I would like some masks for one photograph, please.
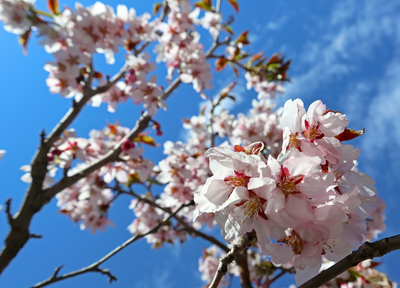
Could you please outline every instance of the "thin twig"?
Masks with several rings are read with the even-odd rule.
[[[122,143],[127,139],[132,140],[147,127],[151,118],[146,111],[138,120],[135,127],[118,143],[107,153],[96,162],[78,173],[68,177],[64,176],[58,183],[47,189],[43,189],[43,184],[47,171],[48,162],[47,154],[54,143],[77,116],[86,103],[92,97],[97,94],[106,92],[109,88],[122,78],[129,66],[126,63],[121,69],[106,85],[93,89],[89,85],[85,85],[83,98],[79,102],[74,104],[67,113],[43,142],[35,154],[31,163],[31,173],[32,181],[25,195],[23,202],[18,211],[13,219],[13,225],[18,229],[11,229],[5,240],[5,244],[0,253],[0,274],[8,265],[30,238],[29,227],[33,216],[43,208],[56,194],[109,163],[118,160]],[[180,85],[181,81],[178,77],[164,92],[163,99],[165,100]],[[206,54],[207,59],[219,46],[228,43],[226,38],[224,42],[214,41],[212,45]],[[90,74],[95,70],[91,69]],[[92,78],[89,76],[88,81]],[[136,52],[140,53],[141,50]]]
[[[253,231],[245,234],[240,244],[234,245],[230,251],[223,257],[220,258],[220,263],[213,280],[209,287],[210,288],[217,288],[219,284],[223,277],[227,272],[228,265],[238,258],[242,252],[246,250],[251,244],[256,237],[256,233],[253,229]]]
[[[109,163],[117,160],[119,155],[121,151],[121,146],[127,139],[132,140],[138,136],[143,130],[147,128],[151,118],[146,110],[136,123],[135,127],[122,139],[107,153],[96,162],[82,170],[80,172],[68,177],[63,177],[60,181],[44,191],[48,198],[50,199],[56,195],[59,192],[75,183],[81,179],[89,175],[98,169],[105,165]],[[165,90],[162,99],[166,100],[175,89],[182,83],[180,78],[176,78]],[[209,50],[205,53],[207,58],[220,46],[228,43],[230,38],[228,36],[223,42],[215,41],[213,43]]]
[[[216,13],[220,13],[221,9],[221,3],[222,1],[221,0],[217,0],[216,9]]]
[[[266,279],[268,280],[266,281],[268,284],[269,285],[277,280],[281,277],[288,272],[290,271],[286,269],[282,269],[282,271],[275,276],[270,280]]]
[[[177,215],[173,217],[182,225],[189,234],[200,237],[204,239],[217,246],[227,253],[230,250],[226,246],[215,238],[200,231],[194,228],[183,219]],[[141,196],[137,194],[130,188],[129,192],[124,190],[119,187],[116,187],[117,191],[122,194],[125,194],[130,195],[135,197],[140,201],[144,202],[165,212],[171,215],[172,211],[170,208],[163,207],[159,205],[155,202],[151,200]]]
[[[381,257],[393,251],[400,249],[400,234],[392,237],[386,238],[370,243],[371,242],[366,242],[355,251],[328,269],[321,272],[321,273],[305,283],[299,286],[298,288],[310,288],[319,287],[352,267],[357,265],[363,261],[368,259],[372,259],[377,257]]]
[[[93,78],[94,70],[93,65],[89,64],[89,76],[83,92],[83,98],[78,102],[74,102],[74,104],[46,138],[44,137],[44,133],[41,134],[41,144],[35,154],[31,163],[31,173],[32,181],[26,193],[19,210],[13,218],[12,222],[15,229],[11,229],[5,240],[5,244],[0,253],[0,275],[7,266],[29,239],[33,238],[29,231],[29,227],[34,214],[40,211],[43,206],[48,203],[55,194],[48,193],[44,193],[43,188],[43,184],[48,168],[47,154],[54,143],[68,127],[81,111],[86,103],[95,95],[106,91],[123,76],[127,67],[126,65],[118,72],[108,84],[97,89],[91,89],[91,83]]]
[[[100,272],[109,276],[109,281],[115,281],[116,277],[110,273],[108,269],[98,268],[103,263],[134,242],[146,236],[156,232],[164,225],[182,209],[188,206],[193,205],[193,203],[189,203],[187,204],[182,204],[175,212],[170,214],[168,217],[146,233],[142,234],[137,234],[129,239],[121,245],[116,248],[112,251],[96,262],[86,267],[76,271],[72,272],[59,276],[57,276],[59,271],[62,266],[58,267],[50,278],[33,286],[32,288],[36,288],[43,287],[56,282],[82,274],[90,272]]]

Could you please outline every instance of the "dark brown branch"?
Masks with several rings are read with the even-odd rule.
[[[268,280],[266,281],[268,284],[269,285],[276,281],[277,280],[285,274],[291,270],[286,269],[282,269],[280,273],[279,273],[270,280],[266,279]]]
[[[12,219],[13,227],[10,231],[5,240],[5,244],[0,253],[0,274],[8,265],[26,243],[32,237],[29,231],[29,228],[33,215],[40,211],[43,206],[48,203],[55,194],[45,193],[42,188],[45,177],[48,171],[47,168],[48,163],[47,158],[47,154],[54,143],[73,121],[81,111],[90,98],[99,93],[103,93],[106,91],[120,79],[124,76],[127,66],[125,65],[112,79],[109,83],[97,89],[92,89],[91,84],[93,77],[94,70],[91,63],[89,66],[89,76],[83,92],[83,97],[77,104],[76,101],[66,114],[54,128],[46,139],[43,132],[41,135],[41,144],[34,156],[31,165],[31,173],[32,181],[26,193],[19,210]]]
[[[11,211],[11,205],[12,199],[10,198],[6,201],[5,205],[6,203],[6,208],[5,210],[7,217],[8,222],[12,229],[13,225],[13,217]]]
[[[22,204],[19,210],[13,218],[13,224],[15,229],[11,229],[5,240],[5,244],[0,253],[0,274],[8,265],[30,238],[29,228],[33,215],[40,211],[42,207],[50,201],[56,194],[97,170],[103,166],[118,159],[123,141],[127,139],[132,140],[147,127],[151,118],[146,111],[137,122],[135,127],[113,148],[96,162],[91,165],[80,172],[69,177],[63,177],[58,183],[47,189],[43,190],[43,183],[47,172],[47,154],[54,143],[77,116],[86,103],[92,97],[97,94],[106,92],[113,85],[123,77],[128,67],[126,63],[117,74],[105,85],[96,89],[92,89],[90,83],[93,76],[89,76],[87,85],[85,85],[83,98],[79,102],[74,104],[67,113],[43,142],[35,154],[31,163],[31,173],[32,181],[26,193]],[[164,92],[163,99],[165,100],[180,85],[181,81],[178,77]],[[214,52],[216,48],[229,42],[220,42],[216,39],[206,54],[207,58]],[[90,66],[89,74],[94,72],[93,67]]]
[[[321,272],[321,273],[305,283],[299,286],[298,288],[310,288],[319,287],[352,267],[357,265],[363,261],[368,259],[372,259],[377,257],[381,257],[393,251],[400,249],[400,234],[392,237],[386,238],[370,243],[371,242],[366,242],[355,251],[328,269]]]
[[[239,275],[242,288],[252,288],[252,284],[251,283],[249,270],[248,266],[248,262],[247,247],[243,252],[239,254],[235,261],[239,267],[239,271],[240,275]]]
[[[253,229],[253,231],[245,234],[240,244],[234,245],[230,251],[223,257],[220,258],[220,263],[216,273],[212,282],[209,287],[210,288],[217,288],[224,275],[227,273],[228,265],[240,257],[240,254],[245,251],[250,246],[254,239],[256,239],[256,233]]]
[[[171,218],[176,216],[177,213],[182,209],[188,206],[192,205],[192,202],[187,204],[183,204],[173,213],[172,213],[164,220],[152,229],[146,233],[142,234],[137,234],[129,239],[121,245],[116,248],[112,251],[96,262],[86,267],[76,271],[59,276],[57,276],[59,271],[63,266],[56,268],[52,276],[46,280],[35,285],[32,288],[44,287],[50,284],[73,277],[86,273],[91,272],[100,272],[109,276],[108,282],[109,281],[111,282],[117,280],[115,276],[111,274],[109,270],[98,267],[103,263],[134,242],[146,236],[157,232],[159,228],[168,223]]]

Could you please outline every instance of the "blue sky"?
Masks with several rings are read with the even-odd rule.
[[[397,205],[400,201],[398,193],[400,164],[400,19],[400,2],[392,0],[383,2],[378,0],[330,1],[286,1],[254,0],[242,1],[233,26],[235,31],[250,30],[251,44],[248,49],[253,52],[263,50],[268,54],[281,52],[293,61],[289,74],[293,83],[286,85],[287,93],[277,100],[280,105],[288,99],[302,98],[306,106],[320,98],[330,109],[342,111],[350,120],[350,127],[356,129],[366,128],[366,134],[351,143],[360,148],[359,169],[375,178],[379,194],[387,203],[387,229],[382,238],[400,233]],[[2,128],[0,147],[8,152],[0,163],[0,204],[13,197],[13,212],[17,211],[27,186],[19,179],[23,174],[18,168],[29,163],[39,143],[39,133],[44,128],[48,133],[70,107],[71,101],[49,93],[45,83],[47,72],[43,70],[44,63],[53,59],[37,43],[34,37],[29,44],[28,56],[24,56],[15,36],[0,29],[0,124]],[[133,219],[132,211],[128,209],[130,198],[120,197],[108,214],[116,226],[94,235],[87,231],[80,231],[79,226],[57,212],[56,201],[51,201],[33,220],[31,232],[43,235],[43,239],[31,239],[0,278],[0,287],[28,287],[49,277],[55,268],[63,264],[62,274],[90,265],[131,236],[126,229]],[[153,251],[144,240],[135,243],[101,266],[110,269],[119,279],[111,287],[199,287],[203,285],[197,267],[202,248],[207,248],[209,244],[199,239],[192,239],[183,245],[177,244]],[[158,142],[182,140],[185,135],[180,121],[197,113],[201,100],[189,85],[179,88],[167,102],[169,110],[159,112],[155,118],[163,124],[164,136],[157,138]],[[133,126],[141,109],[128,103],[118,107],[116,114],[107,113],[105,105],[99,108],[87,107],[72,125],[80,136],[86,137],[91,129],[102,129],[108,121],[113,123],[117,118],[123,126]],[[88,274],[55,284],[51,287],[110,287],[104,276]],[[240,100],[228,107],[235,113],[246,112],[256,94],[245,89],[245,82],[242,77],[235,92]],[[399,252],[385,256],[381,268],[392,280],[400,282],[397,266]],[[211,96],[233,79],[227,71],[216,75],[213,82],[216,88],[207,94]],[[107,66],[102,56],[96,58],[96,66],[112,75],[117,70],[123,59],[121,54],[114,66]],[[119,1],[135,8],[139,14],[151,10],[152,1]],[[8,229],[5,214],[0,212],[0,239],[4,239]],[[162,149],[149,148],[148,155],[156,163],[163,158]],[[295,281],[290,278],[280,282],[274,287],[286,287]],[[235,14],[233,10],[223,1],[223,15]],[[202,33],[206,48],[210,43],[209,35]],[[157,73],[159,81],[164,78],[165,69]],[[104,2],[116,6],[116,0]],[[83,1],[83,5],[91,5],[92,1]],[[63,1],[67,5],[72,6],[73,1]],[[213,234],[219,237],[220,232],[215,230]],[[38,7],[46,1],[38,1]]]

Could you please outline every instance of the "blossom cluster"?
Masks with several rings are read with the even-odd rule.
[[[203,249],[203,256],[199,260],[199,271],[201,272],[202,276],[201,275],[202,280],[208,282],[206,283],[211,283],[218,268],[219,264],[219,258],[223,255],[223,251],[219,248],[214,245],[206,249]],[[228,270],[227,273],[235,275],[235,276],[239,276],[239,270],[237,265],[233,264],[228,266]],[[225,278],[221,282],[219,287],[224,286],[228,284]]]
[[[164,145],[164,152],[168,157],[161,161],[154,170],[156,174],[155,181],[159,184],[166,184],[165,188],[157,200],[153,199],[156,205],[176,211],[183,204],[188,204],[193,198],[195,191],[199,191],[206,181],[209,176],[208,160],[202,155],[205,149],[196,145],[184,144],[180,142],[174,143],[168,140]],[[143,234],[156,226],[165,216],[165,211],[144,203],[136,199],[132,201],[130,208],[134,211],[136,218],[128,228],[131,233],[134,234],[139,232]],[[177,222],[176,226],[172,225],[164,225],[155,233],[146,236],[147,241],[155,247],[160,247],[164,242],[169,243],[173,243],[179,238],[181,243],[186,240],[186,233],[181,224]],[[210,227],[214,227],[215,223],[214,216],[210,214],[199,217],[195,223],[192,223],[193,217],[193,206],[189,206],[181,210],[177,215],[189,225],[198,230],[204,223]],[[152,199],[151,193],[144,196],[148,199]]]
[[[374,268],[380,264],[371,260],[366,260],[356,266],[341,274],[334,279],[321,286],[321,288],[386,288],[396,288],[398,283],[393,283],[385,274],[378,271]],[[333,262],[326,261],[322,264],[328,267],[334,264]]]
[[[163,219],[166,213],[162,210],[142,201],[143,200],[133,199],[129,208],[132,209],[136,217],[132,223],[128,227],[129,232],[134,235],[141,234],[145,233],[149,231],[159,224]],[[179,226],[180,225],[175,226],[170,222],[165,225],[161,226],[155,233],[150,234],[146,236],[147,242],[151,244],[153,248],[157,248],[162,247],[164,243],[174,243],[178,238],[182,244],[186,239],[186,231]],[[149,192],[144,198],[155,201],[154,200]]]
[[[344,114],[330,110],[320,101],[316,101],[306,110],[301,99],[287,101],[283,109],[277,109],[273,101],[277,95],[284,92],[283,83],[290,61],[286,62],[276,54],[265,64],[261,54],[254,55],[245,66],[238,62],[250,56],[242,48],[247,42],[247,31],[225,47],[226,56],[216,56],[204,50],[196,25],[207,29],[218,47],[220,31],[228,29],[221,16],[211,5],[201,18],[199,8],[193,9],[189,0],[166,0],[163,9],[164,17],[152,19],[148,13],[138,16],[133,8],[118,4],[116,9],[98,2],[87,8],[77,2],[74,9],[66,7],[63,11],[53,8],[50,21],[43,20],[46,13],[36,10],[33,0],[0,0],[0,18],[6,30],[19,35],[24,48],[32,31],[37,30],[42,38],[40,42],[56,59],[43,67],[50,74],[46,81],[51,93],[59,93],[64,97],[74,97],[75,104],[84,97],[95,108],[107,102],[109,112],[115,112],[118,105],[130,99],[137,105],[143,104],[149,116],[154,116],[159,108],[167,110],[165,100],[169,92],[159,85],[155,74],[150,75],[156,68],[151,55],[142,51],[151,42],[155,42],[156,61],[166,63],[168,84],[175,76],[182,82],[192,84],[194,90],[207,100],[205,89],[212,88],[211,66],[206,59],[219,57],[217,70],[231,64],[236,74],[236,65],[244,67],[247,87],[258,93],[249,114],[232,115],[228,110],[214,111],[223,100],[236,98],[231,95],[236,82],[230,83],[212,103],[209,116],[204,108],[199,115],[184,120],[183,127],[189,131],[187,143],[167,141],[164,145],[165,158],[156,165],[144,156],[143,144],[155,145],[154,140],[143,132],[131,141],[126,137],[131,129],[110,123],[103,131],[92,130],[88,139],[79,137],[71,128],[53,144],[47,155],[47,174],[43,183],[43,189],[50,187],[61,168],[65,176],[75,175],[105,156],[117,146],[122,150],[116,161],[109,163],[57,194],[59,210],[80,225],[81,229],[104,230],[107,224],[112,225],[107,213],[120,192],[136,197],[129,206],[136,217],[127,229],[133,234],[143,234],[163,223],[157,231],[146,236],[147,241],[156,249],[165,243],[184,242],[192,232],[206,225],[211,228],[218,224],[226,241],[232,245],[248,232],[256,231],[260,253],[254,247],[247,252],[251,281],[260,287],[267,287],[276,267],[297,269],[296,280],[299,284],[325,267],[328,260],[337,261],[366,240],[374,238],[385,228],[383,212],[386,204],[377,196],[373,179],[356,168],[360,150],[344,143],[364,133],[346,128],[350,122]],[[104,54],[107,64],[115,64],[115,55],[121,48],[125,49],[125,66],[112,80],[95,69],[93,59],[96,53]],[[384,285],[392,285],[368,265],[354,268],[354,274],[340,276],[348,287],[358,287],[378,277]],[[206,250],[198,265],[203,279],[210,283],[215,273],[222,252],[214,246]],[[21,180],[31,183],[31,166],[20,167],[25,173]],[[131,188],[135,184],[145,187],[146,193],[139,197]],[[279,68],[269,76],[262,70],[272,64]],[[155,185],[165,185],[161,194],[150,190]],[[238,266],[229,267],[231,274],[239,275]],[[158,135],[162,134],[160,124],[153,120]],[[179,209],[178,213],[169,222],[164,219]],[[325,287],[337,287],[333,281]],[[194,198],[197,207],[189,206]],[[6,153],[0,149],[0,158]]]
[[[211,24],[213,22],[208,16],[201,20],[198,18],[200,10],[198,9],[192,10],[191,6],[189,1],[167,0],[168,5],[171,10],[168,19],[168,23],[160,23],[158,27],[162,34],[158,39],[160,43],[156,49],[158,56],[158,61],[166,62],[168,71],[167,79],[172,79],[174,71],[180,70],[179,79],[185,83],[192,83],[195,91],[200,92],[204,89],[212,88],[210,81],[213,79],[210,71],[210,65],[207,63],[203,45],[199,42],[200,36],[196,31],[194,25],[203,24],[204,27],[215,30],[216,25]]]
[[[95,162],[107,153],[121,141],[124,141],[121,146],[122,151],[119,156],[119,160],[101,167],[94,172],[56,195],[57,203],[61,212],[67,215],[75,222],[81,222],[81,229],[90,229],[95,232],[99,229],[104,230],[106,224],[110,224],[107,213],[112,203],[114,195],[111,184],[114,180],[125,185],[129,185],[146,181],[152,174],[154,163],[148,159],[142,157],[144,150],[139,143],[146,143],[146,135],[140,135],[133,141],[123,140],[130,129],[122,126],[118,124],[110,124],[101,131],[91,130],[89,139],[78,137],[73,129],[66,131],[64,137],[55,142],[47,155],[48,163],[48,172],[43,184],[44,189],[48,187],[55,182],[54,178],[59,168],[63,169],[63,173],[69,176],[78,173]],[[27,173],[22,176],[21,180],[28,183],[32,181],[29,164],[20,168]]]
[[[236,145],[234,151],[228,147],[215,147],[206,151],[205,156],[209,158],[212,177],[208,179],[201,192],[195,194],[194,198],[197,204],[195,216],[205,213],[214,213],[225,240],[229,243],[253,229],[257,232],[258,243],[262,252],[270,255],[273,263],[277,265],[291,264],[298,269],[298,279],[307,266],[319,271],[323,257],[333,261],[337,261],[362,244],[363,240],[385,228],[378,217],[376,226],[367,227],[368,218],[373,216],[376,210],[381,210],[372,178],[356,169],[356,161],[360,151],[342,142],[362,133],[346,128],[349,122],[343,113],[327,110],[322,101],[314,101],[306,111],[300,99],[286,101],[279,125],[283,131],[282,151],[276,159],[270,154],[267,159],[263,156],[264,144],[258,141],[245,147]]]
[[[179,77],[182,82],[192,84],[194,89],[204,95],[202,90],[212,88],[210,66],[207,62],[203,46],[199,41],[200,37],[194,27],[200,25],[209,31],[214,38],[220,34],[222,15],[208,10],[203,18],[199,18],[200,10],[192,8],[189,0],[181,1],[171,0],[167,1],[168,21],[164,22],[157,18],[150,20],[151,16],[147,13],[139,16],[133,8],[128,9],[125,5],[118,5],[116,11],[112,7],[99,2],[87,8],[77,2],[74,9],[67,7],[62,11],[52,11],[52,21],[44,21],[40,11],[35,9],[33,0],[0,0],[0,18],[6,30],[19,35],[25,44],[27,43],[31,31],[37,29],[42,38],[40,42],[45,47],[46,51],[54,56],[55,60],[46,64],[43,68],[50,73],[46,81],[51,93],[58,93],[67,98],[74,97],[77,102],[83,97],[85,86],[94,84],[93,79],[100,86],[108,85],[109,79],[104,79],[103,74],[94,70],[92,61],[94,53],[104,54],[108,64],[115,64],[115,55],[122,46],[126,50],[124,80],[114,83],[109,90],[91,99],[92,106],[97,107],[102,103],[108,103],[108,111],[115,112],[117,103],[122,103],[131,98],[136,105],[143,103],[150,116],[154,116],[158,108],[166,109],[162,88],[157,82],[155,74],[148,78],[147,74],[155,69],[149,54],[139,52],[150,42],[159,42],[156,48],[158,61],[166,62],[168,71],[167,79],[171,80],[175,71],[179,71]]]

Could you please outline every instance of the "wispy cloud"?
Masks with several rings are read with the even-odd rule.
[[[134,287],[137,288],[151,288],[155,287],[162,288],[172,288],[176,287],[170,269],[166,269],[166,268],[162,269],[158,267],[153,272],[153,276],[149,279],[152,279],[146,281],[144,280],[136,283]],[[166,267],[168,267],[168,263],[165,263]]]
[[[261,49],[265,50],[273,45],[273,38],[271,37],[265,38],[269,31],[274,31],[276,32],[282,30],[285,25],[290,17],[290,12],[283,16],[280,14],[266,24],[262,22],[254,21],[252,23],[252,27],[254,27],[249,34],[249,40],[251,45],[258,44],[262,41],[262,45]]]
[[[366,156],[371,161],[390,155],[392,159],[400,159],[400,115],[399,111],[400,107],[400,55],[396,57],[388,67],[387,71],[379,83],[379,88],[377,94],[370,103],[368,109],[368,115],[365,119],[366,129],[372,132],[363,136],[362,147],[369,152]],[[399,161],[390,161],[387,164],[393,167],[388,168],[392,171],[399,171],[400,167]]]
[[[307,42],[297,58],[301,62],[299,66],[303,68],[300,72],[296,73],[292,78],[294,85],[288,86],[287,98],[295,98],[310,94],[322,87],[329,81],[336,77],[349,77],[355,72],[359,72],[359,68],[356,64],[358,59],[366,59],[376,57],[374,50],[386,38],[394,36],[396,24],[400,19],[396,15],[399,8],[399,2],[389,2],[384,5],[379,1],[370,0],[372,1],[355,1],[339,3],[332,12],[329,19],[323,22],[318,21],[321,34]]]

